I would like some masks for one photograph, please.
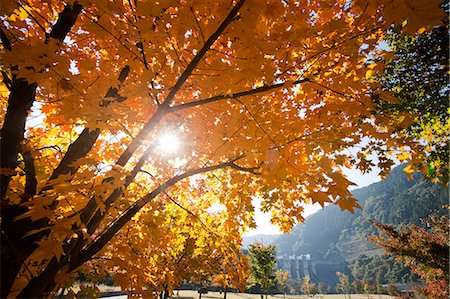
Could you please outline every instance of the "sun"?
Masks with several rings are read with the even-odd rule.
[[[175,134],[171,133],[165,133],[165,134],[161,136],[158,140],[157,145],[158,150],[163,153],[169,154],[173,154],[177,152],[179,149],[181,144],[180,140]]]

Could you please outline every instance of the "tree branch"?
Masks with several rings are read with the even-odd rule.
[[[126,177],[124,185],[120,188],[116,188],[105,200],[105,211],[101,212],[98,208],[93,217],[92,215],[94,211],[89,211],[89,209],[83,209],[83,213],[81,214],[80,219],[85,223],[87,223],[86,227],[89,234],[92,235],[99,225],[101,221],[104,217],[112,204],[118,199],[132,182],[141,169],[148,158],[153,148],[150,146],[147,150],[141,157],[136,164],[130,173]],[[94,196],[91,200],[96,203],[97,201]]]
[[[3,45],[6,50],[11,51],[12,49],[11,44],[8,38],[2,28],[0,26],[0,39]]]
[[[26,177],[25,188],[24,196],[28,197],[27,198],[31,197],[36,194],[37,184],[36,174],[33,155],[28,149],[23,149],[22,147],[22,151],[21,151],[25,165],[25,173]],[[23,200],[25,199],[24,197]]]
[[[208,232],[213,233],[207,226],[200,218],[200,217],[196,215],[191,211],[188,209],[184,207],[179,203],[171,196],[165,191],[163,191],[164,195],[172,202],[181,209],[185,211],[187,213],[195,218]],[[139,171],[142,172],[148,175],[153,179],[155,179],[155,177],[149,172],[142,169]]]
[[[38,26],[43,32],[46,38],[47,38],[47,33],[43,25],[41,24],[40,23],[21,3],[19,3],[19,5],[27,14]]]
[[[0,147],[0,168],[14,169],[17,164],[17,158],[21,142],[24,137],[25,125],[28,112],[32,105],[35,99],[37,85],[35,82],[30,83],[23,79],[19,78],[13,78],[11,85],[11,92],[8,101],[8,106],[5,117],[1,134]],[[75,22],[82,8],[83,7],[76,2],[72,5],[67,4],[60,14],[57,23],[53,26],[49,36],[58,39],[62,41],[71,29]],[[12,175],[5,175],[1,174],[0,197],[3,200]],[[5,43],[5,37],[2,29],[0,33],[2,39],[2,43]]]
[[[15,209],[19,212],[9,212],[2,206],[2,220],[4,213],[8,215],[11,220],[2,222],[2,230],[16,232],[19,226],[21,229],[20,234],[15,233],[22,242],[26,247],[22,248],[24,258],[28,257],[33,251],[37,245],[35,242],[39,240],[49,233],[49,230],[41,231],[40,233],[29,236],[25,239],[22,236],[31,231],[37,229],[42,228],[48,225],[48,218],[43,218],[37,221],[33,222],[28,218],[17,221],[13,221],[16,216],[26,212],[19,209]],[[72,166],[72,163],[83,157],[88,153],[99,136],[100,130],[96,129],[92,131],[85,129],[69,147],[66,153],[58,166],[51,175],[50,180],[58,177],[59,175],[69,173],[74,174],[77,169]],[[41,276],[39,278],[33,279],[29,287],[23,290],[25,295],[28,290],[31,294],[36,291],[33,287],[37,285],[39,286],[43,284]],[[122,69],[119,77],[120,86],[126,78],[129,72],[129,67],[127,66]],[[116,88],[110,88],[106,96],[118,95]],[[47,183],[41,191],[49,190],[52,187]],[[54,271],[53,267],[58,264],[56,260],[50,267],[49,265],[49,270]],[[57,203],[55,200],[51,205],[50,208],[54,208]],[[3,176],[2,178],[2,191],[3,189]],[[0,143],[3,147],[3,139]],[[124,97],[119,97],[118,100],[120,100]]]
[[[286,81],[281,83],[274,84],[272,85],[268,85],[236,93],[230,96],[228,95],[218,95],[213,97],[202,99],[195,101],[181,104],[168,108],[169,112],[173,113],[182,110],[215,102],[222,100],[229,99],[235,99],[249,95],[253,95],[261,93],[280,88],[288,84]],[[305,82],[309,82],[311,80],[308,78],[303,78],[291,83],[294,85],[300,84]]]
[[[70,165],[83,157],[89,152],[100,134],[99,128],[91,130],[85,128],[80,134],[77,138],[69,147],[66,153],[63,158],[60,162],[57,167],[53,172],[42,191],[48,190],[52,187],[48,185],[48,181],[55,179],[60,175],[69,173],[74,174],[78,169]],[[123,67],[120,73],[118,78],[119,84],[117,88],[111,86],[105,96],[106,97],[111,97],[115,98],[120,102],[125,100],[126,98],[119,95],[118,90],[121,86],[129,74],[131,68],[127,65],[128,66]],[[100,105],[102,106],[106,106],[110,104],[110,101],[102,101]]]
[[[117,161],[117,165],[124,166],[128,161],[149,133],[159,121],[159,120],[167,111],[174,97],[184,83],[192,73],[198,64],[203,58],[212,45],[224,31],[226,28],[234,19],[245,0],[239,0],[218,28],[209,38],[184,71],[174,86],[173,86],[158,110],[150,120],[145,125],[138,135],[133,140],[122,154]]]
[[[211,35],[200,50],[189,64],[183,73],[169,93],[165,100],[164,99],[163,105],[169,106],[175,95],[184,83],[194,70],[206,53],[223,32],[226,28],[234,19],[242,5],[244,4],[245,0],[239,0],[216,31]]]
[[[57,39],[62,42],[70,31],[76,21],[78,16],[82,9],[82,5],[75,1],[73,5],[67,4],[64,9],[60,14],[58,20],[53,27],[49,35],[51,37]]]
[[[165,192],[170,187],[182,180],[191,176],[216,170],[223,169],[229,167],[242,171],[253,172],[255,168],[246,168],[237,165],[234,163],[245,156],[241,155],[227,162],[210,166],[190,170],[171,178],[143,197],[136,202],[131,207],[115,220],[111,222],[111,224],[104,232],[85,249],[70,262],[69,267],[69,271],[72,271],[80,266],[101,250],[115,235],[137,212],[149,202],[160,194]]]

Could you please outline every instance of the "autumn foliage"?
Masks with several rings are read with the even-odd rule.
[[[137,293],[170,290],[183,281],[230,271],[223,261],[241,261],[239,246],[244,229],[252,225],[252,196],[263,197],[263,209],[272,212],[272,221],[288,231],[296,221],[302,221],[302,203],[335,204],[350,212],[359,206],[348,190],[351,184],[342,173],[342,167],[354,167],[366,173],[376,164],[387,172],[392,163],[391,154],[406,152],[413,159],[418,145],[414,140],[392,133],[394,128],[408,125],[409,114],[390,122],[389,115],[373,115],[372,95],[377,85],[370,79],[383,69],[383,65],[371,60],[374,55],[386,55],[378,45],[391,23],[404,23],[404,30],[410,33],[431,28],[443,17],[438,1],[386,1],[382,0],[338,1],[244,1],[132,1],[87,0],[72,2],[22,0],[1,2],[1,83],[0,87],[1,155],[1,272],[1,297],[47,297],[70,284],[80,271],[99,279],[106,272],[114,275],[118,284]],[[178,151],[167,151],[172,145],[159,146],[159,140],[168,134],[177,135],[180,143]],[[238,281],[244,278],[246,271],[243,265],[238,276],[232,279]],[[371,162],[370,154],[380,157]]]
[[[427,227],[411,225],[403,229],[397,229],[390,225],[374,222],[375,226],[381,231],[382,236],[370,236],[370,240],[389,254],[395,256],[397,260],[403,261],[405,265],[410,267],[413,272],[417,274],[426,285],[419,288],[419,292],[427,298],[446,298],[450,295],[449,290],[449,260],[450,238],[449,236],[450,228],[449,218],[447,214],[442,216],[430,216],[424,223]]]

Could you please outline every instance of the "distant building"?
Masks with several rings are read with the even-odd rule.
[[[311,262],[311,258],[310,254],[305,254],[297,256],[293,255],[289,256],[285,255],[279,256],[276,257],[276,265],[278,269],[289,272],[289,277],[292,279],[303,279],[307,276],[310,276],[312,278],[316,276],[314,268]]]

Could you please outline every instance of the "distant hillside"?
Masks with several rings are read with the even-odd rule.
[[[361,255],[370,257],[382,253],[367,241],[367,236],[378,233],[368,219],[399,225],[405,225],[411,223],[419,224],[422,219],[433,213],[439,213],[443,205],[448,203],[448,189],[435,184],[424,182],[418,174],[412,180],[408,180],[402,169],[404,165],[395,168],[385,180],[357,190],[352,191],[355,198],[359,200],[362,210],[357,210],[354,214],[343,212],[336,205],[331,205],[309,216],[304,223],[295,226],[291,234],[285,234],[278,237],[275,242],[279,254],[293,255],[310,254],[317,267],[324,263],[347,261],[345,262],[356,261]]]
[[[269,235],[263,234],[258,234],[254,236],[244,236],[243,239],[243,247],[245,248],[249,246],[251,244],[258,242],[262,243],[266,245],[273,244],[276,239],[281,235],[277,234]]]

